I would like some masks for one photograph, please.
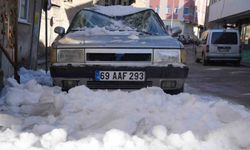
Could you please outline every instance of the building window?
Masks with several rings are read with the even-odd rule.
[[[189,15],[189,7],[185,7],[184,10],[184,15]]]
[[[178,8],[175,8],[174,13],[177,14],[178,14]]]
[[[160,9],[160,7],[158,5],[155,9],[155,12],[159,13]]]
[[[72,0],[64,0],[64,2],[68,2],[72,3],[74,1]]]
[[[167,14],[171,14],[172,13],[172,9],[170,7],[166,7],[166,12]]]
[[[195,9],[191,8],[189,10],[189,15],[194,16],[194,10]]]
[[[19,0],[19,13],[18,20],[24,22],[28,22],[29,7],[29,0]]]
[[[105,5],[104,3],[105,6],[109,6],[109,0],[105,0]]]

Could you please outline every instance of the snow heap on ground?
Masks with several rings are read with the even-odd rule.
[[[31,80],[32,80],[32,79],[37,81],[38,83],[42,85],[46,85],[51,86],[52,84],[52,80],[49,72],[47,73],[43,70],[34,71],[32,70],[28,70],[22,67],[22,69],[21,67],[19,71],[20,77],[21,84],[22,83],[26,83]]]
[[[60,87],[53,87],[43,86],[39,84],[35,80],[31,80],[23,84],[18,84],[12,79],[8,79],[8,85],[4,90],[0,101],[2,101],[0,119],[0,150],[76,150],[80,149],[99,150],[196,150],[250,150],[250,112],[242,106],[230,104],[227,102],[214,97],[204,96],[203,97],[184,93],[172,96],[164,93],[160,88],[152,87],[130,92],[117,90],[113,91],[101,90],[93,91],[84,86],[75,87],[68,92],[61,92]]]

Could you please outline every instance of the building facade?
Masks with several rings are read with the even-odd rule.
[[[196,12],[195,1],[193,0],[149,0],[149,7],[155,10],[159,15],[164,22],[168,27],[173,27],[178,26],[182,28],[182,34],[191,35],[195,34],[194,33],[193,28],[197,23],[197,16]]]
[[[210,0],[196,0],[195,3],[196,8],[197,12],[197,27],[195,27],[195,31],[198,37],[200,38],[201,35],[203,31],[205,31],[207,28],[208,20],[209,8],[209,4]]]
[[[29,68],[33,68],[36,63],[38,37],[40,24],[40,13],[42,4],[40,0],[10,0],[6,1],[4,0],[0,0],[0,8],[1,6],[0,15],[1,15],[0,22],[0,29],[1,33],[0,38],[0,44],[2,48],[0,52],[0,65],[5,77],[9,77],[13,75],[14,71],[14,67],[23,66]]]

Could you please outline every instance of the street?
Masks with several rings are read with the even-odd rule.
[[[195,63],[194,49],[192,45],[185,45],[188,54],[187,63],[189,67],[189,75],[187,79],[185,92],[194,94],[198,94],[211,95],[223,98],[229,100],[230,102],[240,104],[250,108],[250,67],[242,65],[238,67],[231,64],[219,63],[213,63],[207,66],[204,66],[200,63]]]

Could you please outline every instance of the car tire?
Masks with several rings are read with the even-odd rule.
[[[234,62],[233,61],[234,66],[239,67],[241,65],[241,61],[239,60]]]
[[[205,56],[205,54],[203,54],[202,57],[202,62],[203,66],[207,66],[208,65],[208,61]]]
[[[181,93],[184,92],[184,86],[179,89],[171,90],[164,90],[165,93],[172,95],[176,95]]]
[[[195,61],[196,63],[200,63],[200,59],[197,57],[197,52],[195,50]]]

